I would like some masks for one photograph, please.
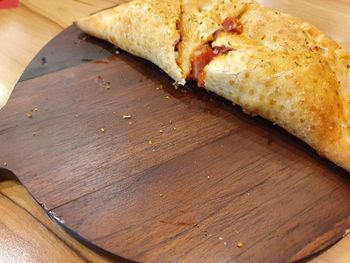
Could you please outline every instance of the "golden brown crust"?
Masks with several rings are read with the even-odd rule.
[[[216,30],[220,29],[225,18],[229,16],[240,17],[251,5],[255,5],[255,1],[245,0],[246,1],[238,0],[182,0],[182,8],[181,41],[178,46],[179,50],[178,62],[183,71],[183,75],[186,80],[191,71],[190,57],[195,49],[199,46],[212,40],[213,34]]]
[[[191,71],[190,59],[194,50],[202,44],[213,40],[213,33],[218,30],[226,17],[231,16],[238,18],[243,25],[243,33],[239,35],[230,33],[220,33],[211,46],[225,46],[235,49],[226,55],[219,55],[204,68],[206,88],[224,97],[241,106],[245,112],[254,115],[259,115],[279,125],[306,142],[324,156],[350,172],[350,55],[341,48],[337,44],[314,27],[294,17],[262,7],[253,0],[183,0],[180,8],[180,1],[166,0],[137,0],[79,21],[77,25],[86,32],[109,41],[134,54],[152,61],[164,70],[177,81],[187,78]],[[180,39],[180,32],[182,38],[178,46],[178,55],[175,51],[175,45]],[[166,47],[159,52],[159,45]],[[180,28],[176,29],[177,21]],[[144,6],[151,6],[150,10]]]
[[[236,49],[227,55],[216,58],[205,68],[206,80],[206,88],[223,96],[242,107],[245,112],[255,115],[260,115],[284,128],[304,141],[317,150],[323,156],[350,171],[350,129],[349,122],[350,82],[349,55],[332,40],[310,25],[292,16],[270,10],[259,5],[255,5],[245,12],[241,19],[244,26],[243,32],[240,36],[224,33],[220,35],[212,46],[219,46],[223,45]]]
[[[177,28],[180,18],[180,0],[136,0],[98,13],[88,17],[76,21],[76,25],[85,32],[99,38],[106,40],[131,53],[151,61],[162,69],[173,78],[176,82],[184,84],[180,67],[176,64],[176,56],[175,47],[181,38]]]

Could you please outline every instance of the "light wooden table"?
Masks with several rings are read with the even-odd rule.
[[[123,0],[22,0],[18,8],[0,11],[0,107],[5,104],[21,74],[32,58],[48,41],[68,26],[76,19],[101,9],[123,2]],[[0,208],[1,212],[0,221],[0,261],[12,259],[26,262],[26,259],[38,260],[50,263],[52,255],[61,253],[62,259],[69,255],[69,251],[63,250],[57,250],[57,244],[45,244],[44,248],[34,242],[33,237],[39,237],[46,234],[40,229],[40,225],[32,224],[28,228],[24,228],[23,223],[15,218],[22,218],[20,208],[15,213],[13,204],[5,198],[0,198]],[[334,38],[344,47],[350,51],[350,0],[258,0],[263,4],[300,17],[312,23]],[[348,236],[334,246],[313,259],[313,263],[342,263],[350,262],[350,237]],[[24,203],[28,202],[28,196],[25,191],[19,190],[18,185],[6,183],[0,181],[0,194],[6,190],[6,196]],[[28,204],[27,210],[41,219],[40,211]],[[27,257],[18,257],[24,250]],[[45,249],[44,253],[40,253],[40,249]],[[8,250],[9,246],[16,249]],[[35,256],[40,254],[40,258]],[[32,246],[36,247],[35,251]]]

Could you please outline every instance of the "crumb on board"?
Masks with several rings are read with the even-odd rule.
[[[165,130],[161,129],[160,128],[159,133],[163,134],[165,132],[163,131]]]
[[[167,96],[164,98],[168,99],[171,97]]]
[[[172,85],[176,88],[174,89],[178,89],[179,87],[179,86],[178,82],[175,81]]]
[[[6,166],[7,166],[7,162],[4,162],[3,165]]]
[[[121,54],[120,53],[120,48],[116,46],[112,47],[116,50],[113,52],[117,55]]]
[[[123,115],[123,119],[131,119],[133,117],[130,115]]]
[[[210,176],[207,176],[208,179],[210,179]]]
[[[129,121],[129,125],[132,125],[132,123],[133,122]]]
[[[27,112],[29,113],[26,113],[26,115],[28,118],[32,118],[33,116],[31,112]]]
[[[101,128],[100,130],[103,134],[105,132],[105,128]]]
[[[163,197],[163,193],[160,193],[159,196],[162,197]]]
[[[236,244],[237,248],[243,248],[245,244],[241,241],[238,241]]]
[[[148,143],[150,145],[152,145],[153,144],[152,140],[149,140]]]
[[[87,38],[87,36],[85,35],[83,36],[78,38],[78,40],[74,41],[74,44],[77,45],[86,40]]]
[[[175,127],[172,129],[175,131],[178,129]]]
[[[97,80],[97,81],[101,87],[105,88],[106,90],[110,90],[111,88],[111,84],[110,82],[105,80],[101,75],[98,75]]]
[[[33,131],[32,136],[36,136],[37,134],[38,133],[34,132]]]
[[[224,239],[221,237],[217,238],[222,241]]]

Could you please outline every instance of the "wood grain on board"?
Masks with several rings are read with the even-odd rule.
[[[25,81],[18,83],[11,99],[0,113],[0,142],[5,150],[0,153],[0,160],[6,162],[28,188],[35,198],[63,217],[67,226],[95,244],[113,253],[132,260],[149,262],[169,260],[174,261],[199,260],[208,262],[233,260],[242,261],[255,260],[277,262],[299,259],[312,254],[330,245],[339,239],[350,225],[350,187],[347,173],[317,156],[309,147],[277,127],[264,120],[247,116],[224,100],[203,90],[191,87],[187,89],[174,89],[168,76],[149,62],[119,51],[113,55],[101,52],[101,58],[93,61],[81,57],[80,62],[69,65],[49,59],[45,63],[33,62],[33,68],[39,63],[40,67],[32,71],[33,79],[28,74]],[[68,42],[64,34],[53,41],[39,56],[60,54],[60,61],[74,57],[82,50],[91,50],[91,54],[83,53],[89,58],[106,45],[103,41],[82,37],[80,31],[70,28],[68,32],[74,32]],[[51,62],[57,70],[46,74],[37,74],[41,67],[51,67]],[[242,248],[237,248],[237,241],[244,244]],[[123,115],[130,115],[132,119],[124,119]],[[50,45],[57,48],[49,50]],[[106,49],[113,50],[111,45]]]
[[[74,20],[100,10],[117,4],[123,2],[120,0],[86,0],[82,1],[76,0],[63,0],[57,1],[35,0],[21,0],[19,7],[6,10],[0,10],[0,84],[0,108],[6,103],[17,81],[28,64],[35,56],[44,45],[65,28],[71,25]]]
[[[170,259],[239,260],[258,259],[275,261],[302,258],[338,240],[349,225],[349,185],[347,173],[320,159],[309,148],[281,130],[260,119],[252,119],[220,98],[199,90],[175,91],[171,85],[171,80],[151,64],[123,53],[110,57],[113,48],[91,38],[82,41],[80,33],[71,27],[54,41],[36,57],[24,75],[8,105],[0,113],[0,143],[7,150],[0,154],[0,159],[15,171],[35,196],[64,217],[68,226],[102,247],[119,255],[138,260]],[[347,46],[349,42],[345,33],[347,1],[297,1],[313,9],[313,16],[287,1],[279,1],[277,8],[292,13],[296,11]],[[341,262],[347,259],[346,240],[313,261],[317,262]],[[331,13],[331,26],[338,19],[344,21],[336,27],[326,26],[321,16],[326,12]],[[238,241],[245,243],[242,249],[235,246]],[[124,120],[121,115],[132,115],[131,120]],[[39,1],[27,1],[33,3],[32,8],[37,8]],[[25,115],[36,108],[31,119]],[[277,2],[265,1],[268,6]]]
[[[126,260],[107,253],[99,249],[90,247],[83,245],[84,241],[79,242],[70,235],[61,229],[59,225],[54,221],[50,220],[47,214],[48,213],[54,216],[53,212],[46,211],[35,201],[12,173],[5,169],[0,169],[0,211],[1,215],[0,226],[0,244],[1,248],[0,259],[1,262],[94,262],[127,262]],[[98,250],[100,254],[95,253],[91,249]]]

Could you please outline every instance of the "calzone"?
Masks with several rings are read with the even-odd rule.
[[[259,115],[282,127],[314,148],[319,153],[350,172],[350,55],[335,42],[313,26],[293,16],[269,9],[252,0],[135,0],[95,14],[77,21],[77,26],[86,33],[108,41],[132,54],[147,59],[161,68],[179,84],[183,85],[190,80],[196,81],[199,86],[220,95],[242,107],[244,112],[253,116]]]

